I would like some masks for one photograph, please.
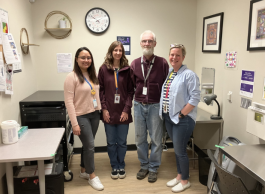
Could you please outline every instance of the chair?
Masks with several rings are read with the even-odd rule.
[[[240,177],[233,174],[221,167],[216,160],[210,149],[207,149],[207,153],[209,157],[214,164],[215,168],[215,171],[212,179],[212,183],[208,194],[215,194],[219,193],[224,194],[244,194],[242,193],[249,194],[255,194],[258,192],[254,190],[253,191],[249,191],[246,187],[244,183]],[[212,191],[214,185],[216,189],[216,191]],[[218,178],[218,183],[217,181]]]

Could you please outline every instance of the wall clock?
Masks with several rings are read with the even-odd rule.
[[[108,14],[105,10],[101,8],[96,7],[91,9],[87,12],[85,19],[85,22],[87,27],[91,32],[96,33],[98,34],[103,33],[109,28],[110,24],[110,18]]]

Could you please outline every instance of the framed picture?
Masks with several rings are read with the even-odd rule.
[[[223,21],[223,17],[224,13],[222,12],[217,14],[209,16],[203,18],[203,28],[202,47],[202,52],[211,52],[220,53],[221,51],[222,35]]]
[[[254,0],[250,1],[250,6],[249,21],[248,36],[247,49],[248,51],[261,50],[265,50],[265,5],[265,1],[261,0]]]

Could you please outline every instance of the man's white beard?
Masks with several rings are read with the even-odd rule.
[[[149,56],[153,55],[154,49],[155,48],[145,48],[141,49],[143,50],[143,55],[145,56]]]

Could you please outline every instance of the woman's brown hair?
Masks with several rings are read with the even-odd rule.
[[[84,81],[84,77],[80,68],[77,62],[77,59],[80,53],[81,52],[85,50],[88,51],[91,57],[91,64],[89,68],[87,70],[89,77],[90,80],[95,84],[99,84],[98,79],[96,75],[96,72],[94,64],[93,56],[90,50],[86,47],[83,47],[79,48],[76,52],[75,57],[74,68],[73,70],[76,74],[80,82],[83,83]]]
[[[112,54],[114,50],[117,46],[121,46],[122,50],[122,56],[120,60],[120,68],[122,68],[126,66],[129,66],[128,61],[125,55],[125,51],[123,46],[121,42],[119,41],[114,41],[110,46],[106,55],[104,59],[106,60],[104,61],[103,65],[106,65],[108,69],[112,69],[113,67],[114,59]]]

